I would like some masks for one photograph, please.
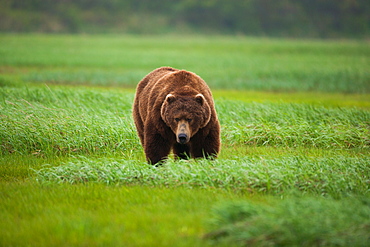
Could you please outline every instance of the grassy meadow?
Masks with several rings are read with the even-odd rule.
[[[0,202],[0,246],[366,246],[370,240],[370,49],[367,41],[335,41],[295,40],[218,36],[211,37],[199,36],[152,36],[0,34]],[[131,111],[136,84],[150,71],[161,66],[170,66],[195,72],[207,81],[213,93],[222,129],[222,149],[219,158],[214,161],[203,160],[175,161],[171,158],[161,167],[154,167],[147,164],[134,127]]]

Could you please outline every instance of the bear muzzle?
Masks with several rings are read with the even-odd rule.
[[[176,141],[181,144],[185,144],[189,142],[190,140],[190,130],[188,124],[184,123],[183,119],[179,124],[178,127],[176,135]]]

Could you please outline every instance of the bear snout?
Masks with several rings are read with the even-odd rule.
[[[187,134],[183,133],[180,133],[177,137],[177,142],[181,144],[184,144],[188,142],[188,138]]]
[[[184,122],[186,121],[184,120],[180,120],[178,126],[176,133],[177,140],[176,141],[181,144],[186,144],[190,139],[190,129],[188,124]]]

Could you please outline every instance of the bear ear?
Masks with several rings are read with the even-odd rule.
[[[196,101],[201,105],[203,105],[206,100],[205,99],[203,95],[201,94],[197,94],[195,97]]]
[[[173,103],[171,102],[175,101],[176,97],[172,94],[168,94],[165,99],[165,101],[169,102],[167,103]]]

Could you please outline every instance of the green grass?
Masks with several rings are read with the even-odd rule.
[[[109,92],[61,88],[55,89],[34,87],[29,89],[19,88],[3,88],[1,94],[3,106],[1,127],[2,131],[2,153],[12,153],[46,155],[72,153],[89,153],[122,152],[126,150],[131,150],[138,146],[136,136],[130,114],[133,95]]]
[[[190,246],[365,246],[369,240],[370,142],[369,49],[366,42],[344,41],[311,41],[256,39],[243,37],[175,37],[32,35],[1,34],[0,39],[0,193],[0,246]],[[153,167],[147,164],[131,118],[131,110],[135,84],[153,68],[168,65],[194,71],[204,78],[212,88],[222,128],[222,152],[216,161],[198,160],[174,161],[172,157],[161,167]]]
[[[1,153],[0,166],[2,177],[1,200],[3,204],[4,223],[8,226],[2,237],[4,245],[26,245],[29,241],[46,245],[62,245],[67,238],[66,244],[113,245],[120,243],[134,243],[138,246],[145,245],[173,245],[182,246],[226,245],[240,238],[232,232],[248,234],[248,229],[240,228],[240,222],[230,226],[219,225],[207,226],[207,220],[220,216],[208,214],[215,202],[247,200],[253,205],[258,205],[261,195],[272,195],[284,198],[291,195],[306,195],[320,197],[330,208],[343,207],[336,201],[355,196],[368,198],[370,170],[369,147],[369,112],[367,107],[358,108],[326,104],[290,103],[282,98],[278,103],[259,92],[245,100],[231,100],[233,94],[226,91],[216,97],[217,110],[221,120],[223,145],[220,157],[217,161],[202,160],[186,162],[176,162],[171,159],[164,165],[158,168],[147,165],[131,120],[132,90],[79,87],[35,86],[24,87],[1,87]],[[362,226],[356,229],[357,221],[352,221],[333,232],[334,236],[349,228],[350,232],[342,247],[355,236],[366,238],[366,219],[359,218],[364,221]],[[270,237],[278,234],[273,232],[265,238],[257,235],[235,242],[280,243],[299,241],[287,234],[284,240]],[[294,204],[295,199],[269,199],[262,206],[267,208],[271,200],[277,200],[279,205]],[[285,211],[280,213],[299,224],[306,224],[303,217],[293,218]],[[223,234],[210,238],[201,236],[212,236],[216,233],[225,231],[225,226],[230,232],[225,239]],[[289,227],[284,222],[274,228],[289,232]],[[21,191],[17,199],[9,195],[16,189]],[[332,235],[324,235],[320,241],[331,241]],[[266,224],[272,224],[275,218],[266,216]],[[359,105],[366,106],[367,100],[358,98]],[[357,212],[357,204],[345,206]],[[331,217],[343,217],[340,210]],[[316,207],[314,202],[312,208],[307,206],[307,214]],[[25,210],[27,204],[38,205]],[[124,192],[131,191],[129,200]],[[14,217],[18,217],[20,225],[10,222],[17,222]],[[151,221],[158,222],[161,226],[155,226]],[[170,198],[161,199],[164,193]],[[175,202],[180,197],[186,201]],[[147,237],[138,240],[140,234]],[[316,241],[314,237],[306,243]],[[32,238],[33,234],[41,237]]]
[[[130,154],[140,148],[131,117],[131,106],[133,99],[133,93],[124,91],[118,92],[107,90],[72,89],[55,87],[45,87],[12,88],[4,87],[0,93],[0,102],[2,102],[1,126],[1,153],[13,153],[43,155],[47,156],[61,154],[102,154],[109,153]],[[244,103],[239,101],[221,100],[216,99],[216,104],[222,127],[222,137],[226,147],[238,145],[251,146],[294,147],[341,148],[360,148],[369,149],[370,145],[369,130],[370,111],[354,108],[328,108],[304,104],[282,103],[278,104],[268,103]]]
[[[210,216],[209,212],[214,202],[226,200],[234,200],[235,196],[224,192],[216,193],[215,191],[157,188],[113,186],[107,186],[100,184],[70,185],[57,185],[41,186],[32,182],[25,183],[0,183],[1,192],[0,197],[1,202],[0,209],[1,222],[0,245],[5,246],[157,246],[207,246],[207,242],[202,240],[201,236],[205,231],[206,224],[201,220],[205,217]]]
[[[338,198],[350,194],[357,194],[361,195],[369,193],[370,157],[360,155],[356,157],[348,157],[340,156],[324,158],[291,157],[269,158],[241,158],[233,160],[223,159],[212,161],[200,160],[196,162],[168,162],[162,167],[153,167],[134,160],[118,159],[92,159],[81,157],[74,158],[67,163],[60,166],[37,170],[37,180],[43,183],[68,183],[72,184],[87,183],[98,183],[120,185],[138,185],[193,188],[197,187],[209,189],[214,188],[220,188],[230,191],[242,191],[252,193],[260,192],[279,195],[296,189],[304,194],[327,195]]]
[[[212,88],[279,91],[311,91],[351,93],[370,93],[370,76],[368,68],[370,53],[367,42],[347,41],[308,41],[273,39],[259,39],[243,37],[167,36],[96,36],[80,35],[76,36],[66,35],[62,36],[42,35],[13,35],[1,34],[0,39],[0,66],[3,76],[8,75],[12,79],[18,79],[29,82],[42,82],[62,84],[87,84],[92,85],[133,87],[146,74],[155,68],[162,66],[170,66],[190,70],[198,74],[206,80]]]
[[[219,205],[213,209],[213,217],[211,223],[215,230],[205,235],[206,239],[211,239],[228,244],[240,246],[364,246],[368,246],[370,222],[369,218],[370,210],[369,198],[347,198],[340,201],[330,200],[314,197],[297,197],[288,196],[286,201],[276,200],[267,203],[251,203],[247,201],[239,202],[224,203]],[[352,209],[356,206],[356,210]]]

